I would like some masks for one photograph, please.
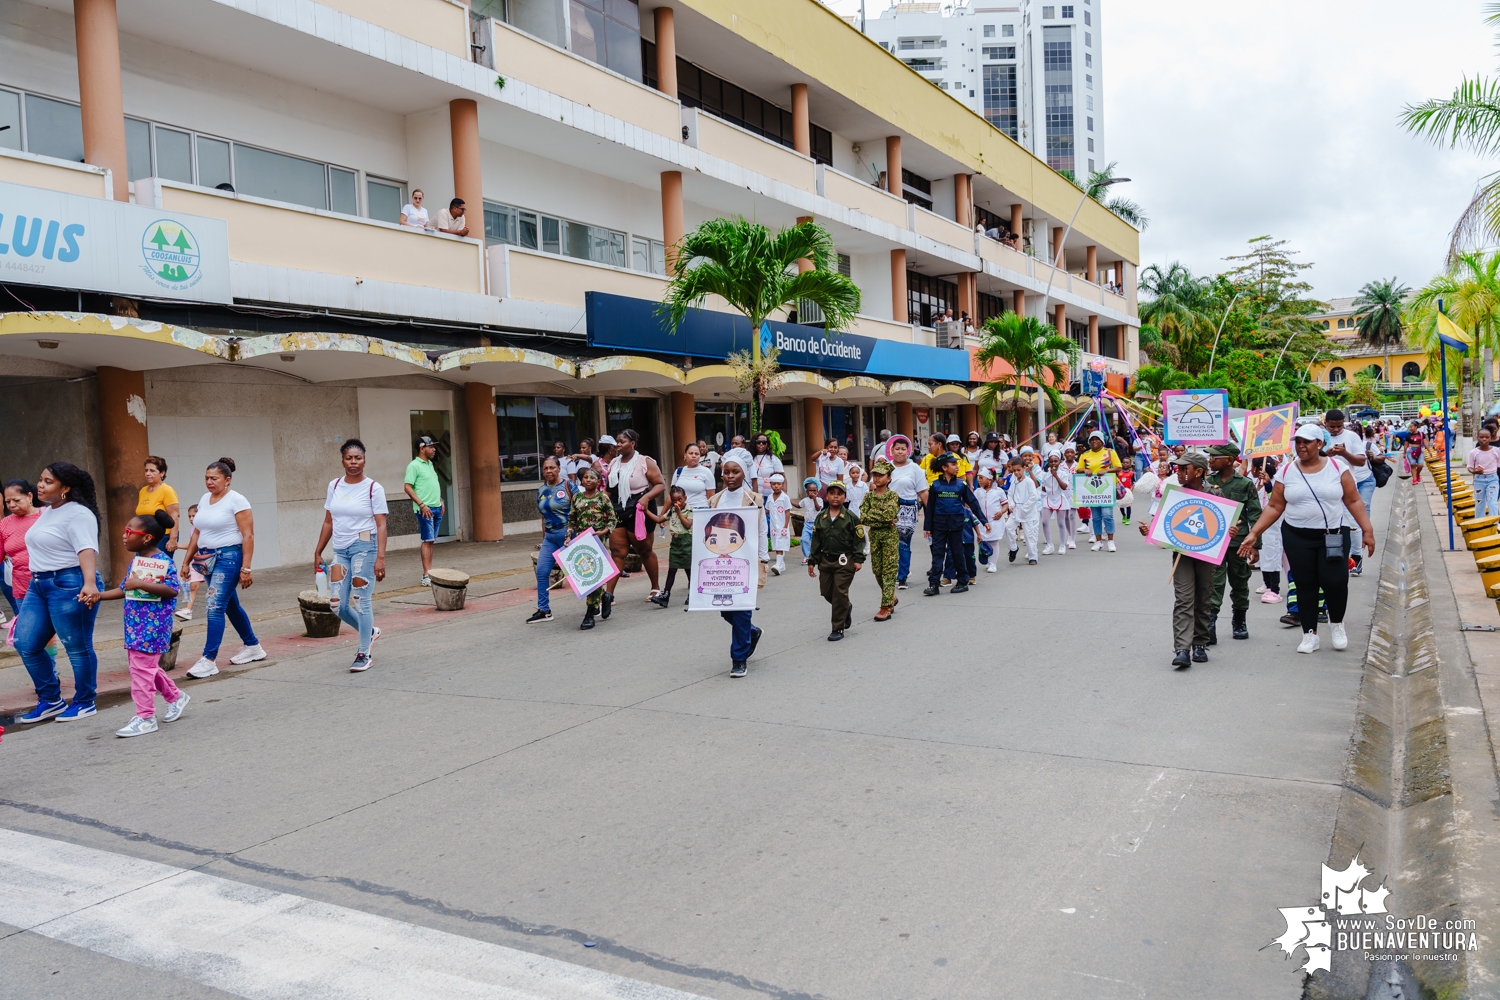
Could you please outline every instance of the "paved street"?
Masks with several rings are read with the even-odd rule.
[[[705,997],[1299,997],[1303,976],[1266,943],[1286,928],[1275,910],[1309,896],[1329,849],[1376,585],[1375,568],[1353,583],[1349,652],[1295,656],[1296,631],[1275,623],[1284,605],[1252,605],[1250,642],[1222,641],[1206,665],[1170,670],[1168,559],[1130,529],[1116,554],[1078,552],[1006,566],[965,595],[928,599],[909,589],[892,624],[871,624],[877,591],[867,572],[856,582],[856,625],[844,643],[827,643],[828,609],[803,573],[771,579],[756,619],[767,632],[745,680],[728,679],[728,627],[716,616],[650,607],[642,575],[623,582],[616,615],[589,634],[576,631],[577,602],[563,595],[556,623],[524,627],[528,604],[394,632],[377,644],[374,669],[351,676],[345,647],[270,661],[237,676],[190,684],[194,700],[183,720],[146,739],[114,739],[132,710],[122,704],[77,724],[7,732],[0,754],[0,828],[85,847],[111,872],[137,859],[382,918],[418,937],[434,930]],[[124,961],[119,926],[51,939],[5,926],[0,942],[0,998],[231,995],[336,995],[255,990],[257,965],[190,954],[166,906],[141,908],[131,931],[162,959]],[[432,978],[420,996],[467,995]],[[1375,522],[1383,531],[1390,498],[1380,491]]]

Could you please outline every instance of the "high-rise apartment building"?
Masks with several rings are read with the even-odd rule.
[[[1103,0],[1078,0],[1074,3],[970,0],[964,4],[948,5],[936,2],[898,2],[864,23],[864,32],[925,78],[954,97],[1053,167],[1083,177],[1106,163],[1102,107],[1103,86],[1100,8]]]

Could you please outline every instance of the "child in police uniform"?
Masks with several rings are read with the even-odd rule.
[[[852,623],[852,607],[849,597],[849,589],[855,574],[864,563],[866,529],[846,506],[846,486],[842,481],[834,480],[826,485],[827,508],[816,517],[812,527],[808,573],[811,578],[821,573],[820,588],[822,595],[832,606],[832,628],[827,641],[840,641]]]

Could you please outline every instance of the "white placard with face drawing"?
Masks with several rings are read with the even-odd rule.
[[[759,507],[704,508],[694,512],[691,582],[689,609],[721,611],[753,610],[756,604],[759,568],[759,554],[764,544],[760,535],[764,515]]]

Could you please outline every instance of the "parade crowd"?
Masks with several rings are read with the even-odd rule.
[[[884,433],[870,456],[850,456],[847,444],[830,438],[795,489],[767,434],[733,438],[721,454],[702,441],[688,444],[674,468],[640,452],[633,428],[570,448],[559,440],[541,463],[536,503],[544,526],[536,561],[537,605],[526,624],[550,623],[556,554],[589,529],[604,541],[616,566],[635,565],[650,579],[649,602],[669,609],[678,580],[691,592],[693,531],[745,531],[744,509],[760,524],[757,590],[797,557],[830,606],[829,641],[840,641],[855,622],[849,587],[867,565],[881,591],[873,623],[890,622],[908,588],[918,542],[927,549],[923,597],[963,594],[1004,561],[1035,567],[1042,558],[1074,553],[1083,539],[1092,552],[1116,553],[1116,527],[1129,525],[1139,504],[1143,536],[1170,484],[1240,503],[1228,554],[1217,564],[1172,553],[1172,665],[1180,670],[1207,660],[1227,593],[1233,639],[1247,639],[1251,580],[1258,569],[1260,601],[1287,604],[1282,624],[1302,629],[1301,654],[1321,648],[1320,623],[1328,623],[1334,650],[1345,649],[1349,583],[1376,549],[1369,507],[1399,460],[1405,476],[1419,482],[1425,452],[1446,448],[1446,438],[1429,422],[1352,424],[1332,410],[1297,427],[1291,456],[1245,459],[1234,442],[1203,451],[1165,445],[1148,430],[1085,419],[1064,442],[1053,432],[1039,447],[1016,445],[1003,433],[933,434],[919,447],[905,435]],[[207,627],[202,653],[186,675],[198,680],[216,674],[226,623],[243,642],[229,662],[242,665],[267,657],[237,594],[253,585],[254,515],[250,502],[232,487],[236,463],[226,456],[206,467],[203,495],[184,512],[161,457],[148,457],[135,514],[122,529],[130,560],[109,588],[98,571],[100,519],[92,476],[69,462],[53,462],[33,482],[6,482],[0,536],[5,559],[2,592],[13,613],[5,632],[34,682],[38,704],[17,722],[71,721],[95,714],[97,664],[92,635],[99,602],[120,600],[136,715],[117,735],[128,737],[157,731],[156,696],[165,700],[161,723],[177,721],[191,699],[160,666],[177,620],[191,620],[202,587]],[[365,475],[365,447],[349,438],[338,449],[343,472],[326,486],[324,521],[311,560],[320,582],[327,579],[329,608],[359,634],[352,672],[369,670],[381,631],[374,621],[374,584],[385,577],[388,505],[385,488]],[[419,524],[424,586],[443,513],[432,438],[422,437],[401,484]],[[1500,421],[1490,418],[1467,457],[1481,517],[1500,510]],[[763,633],[748,609],[720,611],[731,627],[730,677],[743,677]],[[579,627],[588,631],[611,617],[621,573],[587,595]],[[1079,509],[1075,504],[1074,475],[1116,476],[1114,501]],[[59,640],[72,666],[75,693],[65,701],[54,661]],[[666,532],[667,572],[663,582],[655,544],[657,527]]]

